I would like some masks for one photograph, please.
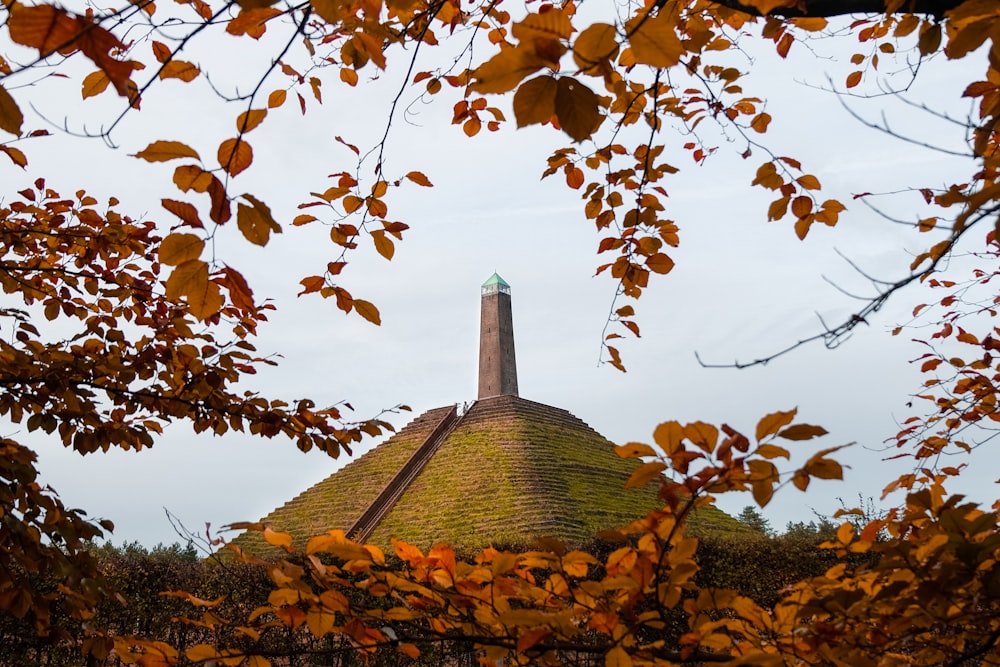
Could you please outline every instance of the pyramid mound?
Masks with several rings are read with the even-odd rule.
[[[626,490],[625,483],[637,462],[617,457],[613,444],[568,411],[508,395],[480,399],[460,418],[450,406],[425,412],[379,446],[269,514],[261,521],[275,531],[291,533],[299,545],[311,536],[337,528],[386,548],[395,537],[425,549],[442,542],[466,549],[527,546],[540,537],[556,538],[572,546],[586,546],[602,530],[623,526],[659,506],[656,485]],[[697,532],[738,529],[739,523],[716,508],[701,509],[691,526]],[[268,549],[259,533],[247,533],[235,540],[244,549],[258,553]]]

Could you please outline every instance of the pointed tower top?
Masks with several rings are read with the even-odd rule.
[[[510,286],[498,273],[494,272],[495,273],[482,284],[482,294],[484,295],[499,292],[510,294]]]

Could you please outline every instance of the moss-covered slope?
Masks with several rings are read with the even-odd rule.
[[[622,459],[614,453],[613,444],[569,412],[509,395],[480,400],[471,408],[373,532],[370,541],[386,547],[392,536],[425,548],[442,541],[471,550],[490,545],[516,546],[529,544],[539,537],[554,537],[576,546],[587,545],[598,531],[627,524],[658,506],[655,485],[626,491],[624,485],[636,462]],[[299,541],[332,528],[348,529],[449,409],[441,408],[427,412],[377,448],[271,513],[263,521],[274,529],[292,533]],[[739,530],[742,525],[719,510],[711,508],[700,511],[693,527],[696,531]],[[263,544],[259,538],[239,538],[244,549]]]

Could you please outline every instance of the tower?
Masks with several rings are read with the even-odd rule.
[[[496,272],[482,284],[481,297],[481,318],[478,399],[501,395],[518,396],[518,391],[511,306],[511,295],[510,286]]]

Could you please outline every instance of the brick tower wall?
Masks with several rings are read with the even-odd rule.
[[[479,383],[478,398],[484,398],[500,395],[518,395],[516,366],[510,293],[497,290],[482,296],[481,305],[480,359],[479,366]]]

